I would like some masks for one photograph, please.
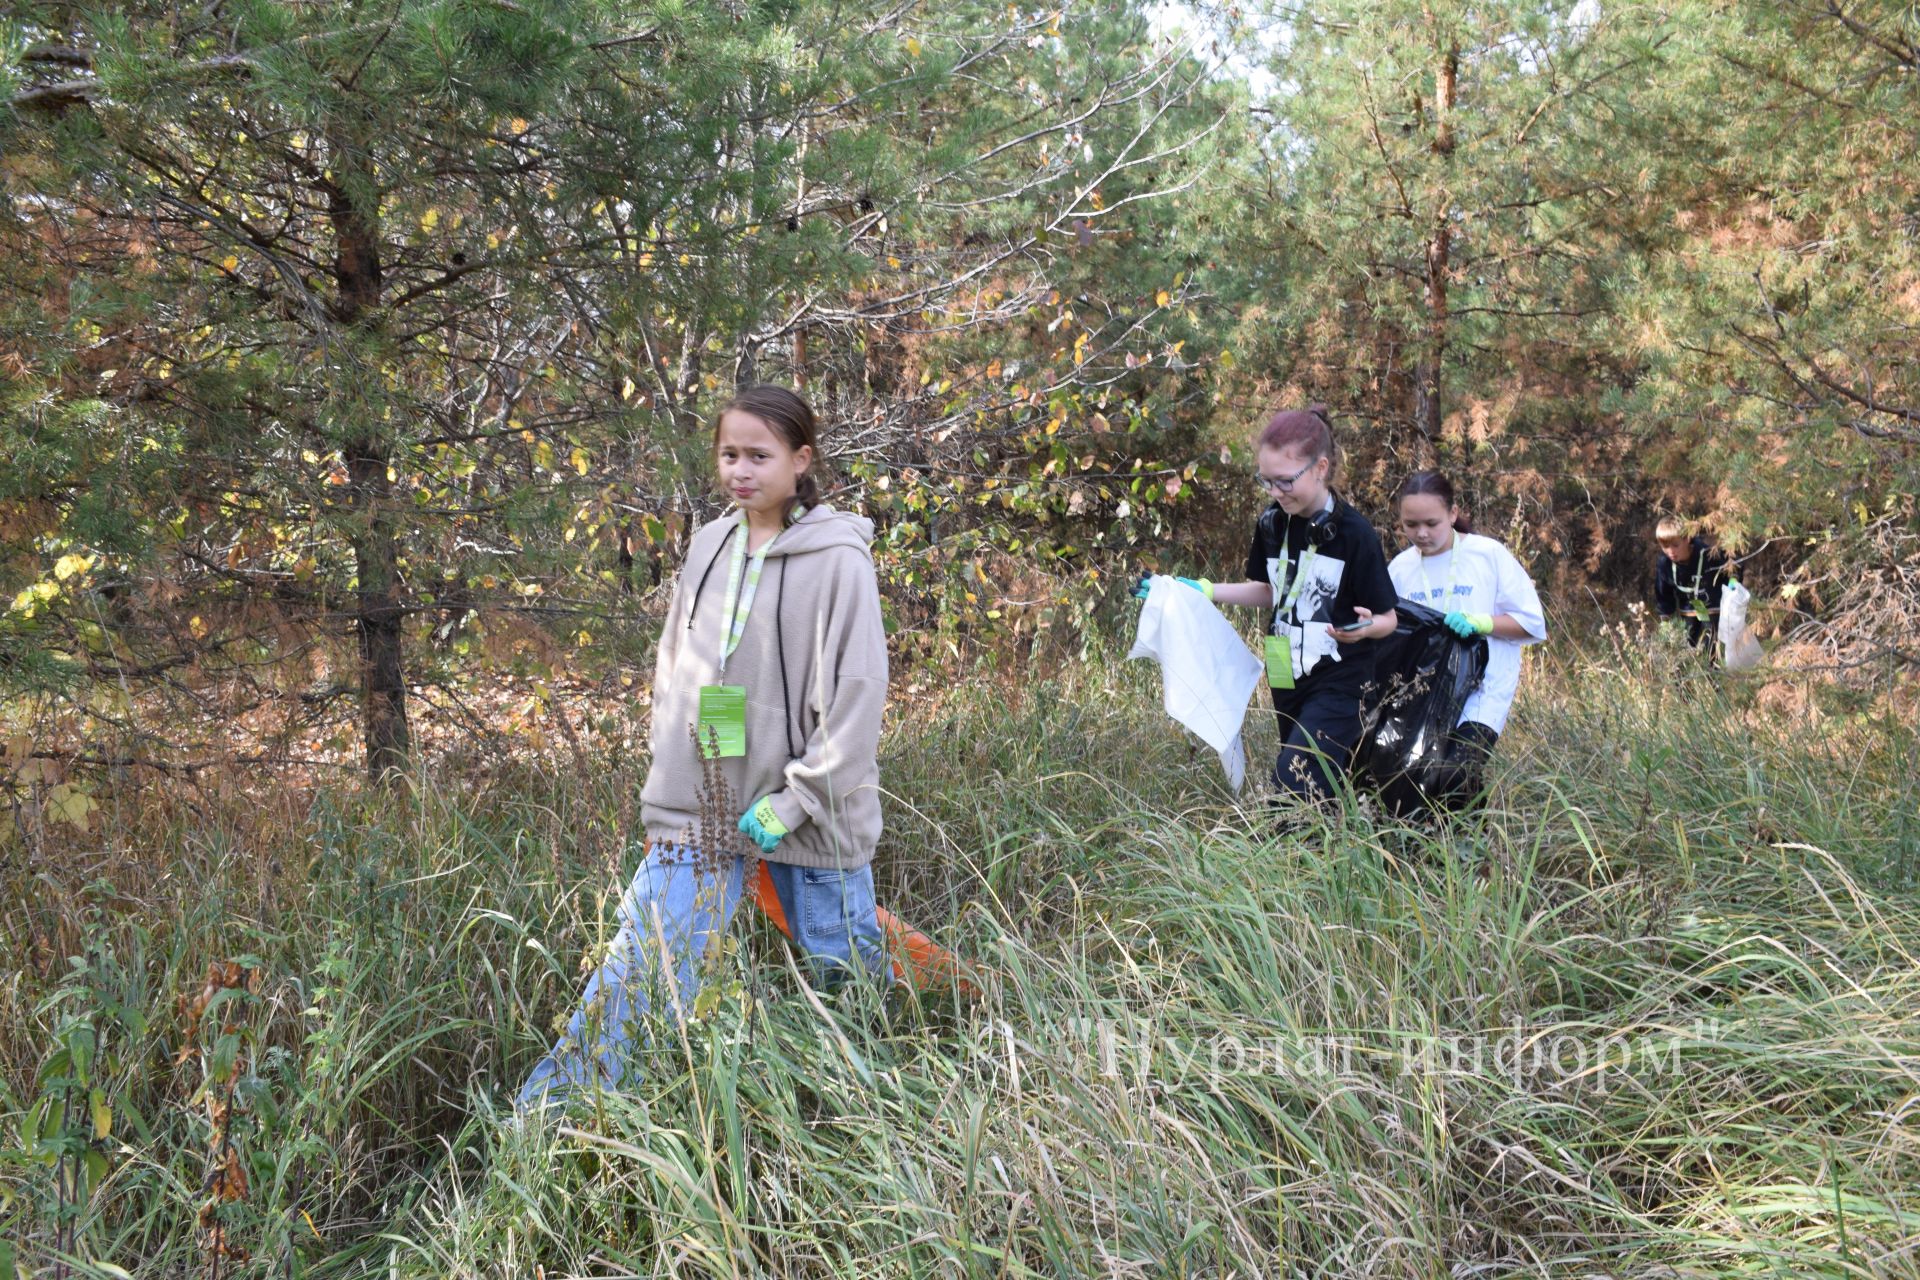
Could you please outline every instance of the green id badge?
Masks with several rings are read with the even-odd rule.
[[[701,757],[744,757],[746,749],[745,715],[746,711],[746,691],[744,686],[704,686],[699,690],[698,734]]]
[[[1265,638],[1265,661],[1269,685],[1273,688],[1289,690],[1295,688],[1290,641],[1287,637],[1270,635]]]

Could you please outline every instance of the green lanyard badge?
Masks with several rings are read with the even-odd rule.
[[[746,750],[745,716],[746,706],[746,691],[744,686],[710,685],[699,689],[698,736],[702,758],[744,757]]]
[[[743,519],[732,549],[722,611],[723,631],[718,670],[724,676],[726,664],[741,642],[769,550],[778,537],[770,539],[749,558],[747,551],[748,532]],[[746,688],[741,685],[716,684],[700,688],[698,734],[702,758],[744,757],[746,750]]]
[[[1268,681],[1271,688],[1289,690],[1296,687],[1292,661],[1292,648],[1288,636],[1268,635],[1265,639],[1265,662]]]
[[[1696,560],[1693,566],[1694,574],[1689,584],[1684,588],[1679,588],[1679,576],[1676,568],[1674,575],[1675,586],[1684,592],[1690,602],[1689,612],[1698,622],[1705,624],[1711,622],[1710,611],[1703,587],[1702,580],[1705,576],[1704,556],[1696,553]]]
[[[1265,638],[1265,664],[1270,688],[1289,690],[1296,687],[1296,675],[1293,650],[1289,636],[1270,634]],[[1282,602],[1275,610],[1274,623],[1276,631],[1284,618],[1289,626],[1295,622],[1291,615],[1309,575],[1309,570],[1317,554],[1317,547],[1309,544],[1300,554],[1292,570],[1290,583],[1284,579],[1275,589]]]

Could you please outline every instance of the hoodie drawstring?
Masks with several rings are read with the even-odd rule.
[[[715,550],[697,584],[689,608],[686,629],[692,631],[700,597],[705,584],[712,572],[722,551],[727,548],[729,539],[722,537],[718,542]]]
[[[780,562],[780,579],[777,591],[775,624],[778,658],[782,679],[783,709],[789,749],[789,759],[799,759],[800,753],[793,743],[793,726],[787,665],[784,649],[784,594],[787,557],[781,557]]]
[[[800,753],[794,742],[789,678],[784,645],[784,599],[787,556],[777,557],[779,565],[779,584],[776,597],[776,618],[775,625],[779,665],[781,670],[783,703],[790,759],[799,759]],[[685,629],[692,631],[701,593],[721,554],[728,544],[728,539],[721,538],[696,586]]]

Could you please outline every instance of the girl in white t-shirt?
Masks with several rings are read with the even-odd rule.
[[[1466,799],[1479,791],[1479,775],[1506,722],[1517,687],[1523,647],[1546,640],[1546,627],[1538,594],[1527,572],[1509,550],[1497,540],[1472,533],[1456,504],[1453,485],[1442,472],[1422,471],[1409,476],[1398,491],[1396,502],[1399,526],[1411,545],[1392,560],[1388,569],[1399,596],[1442,612],[1447,626],[1464,639],[1480,634],[1488,639],[1489,658],[1481,685],[1468,699],[1455,734],[1460,747],[1453,753],[1463,764],[1461,783],[1450,798]]]

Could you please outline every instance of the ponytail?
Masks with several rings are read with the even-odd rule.
[[[790,524],[799,520],[806,512],[819,503],[819,483],[811,465],[796,481],[796,490],[786,517],[786,523]]]

